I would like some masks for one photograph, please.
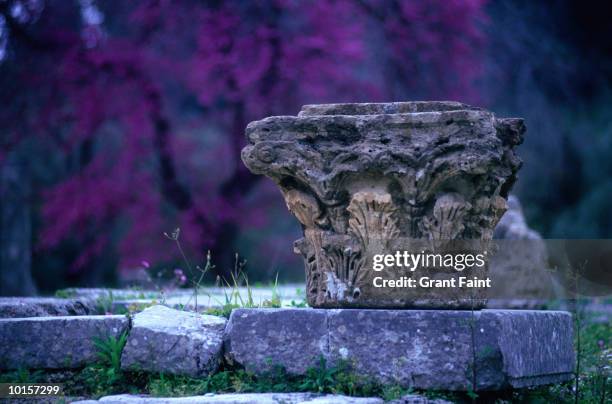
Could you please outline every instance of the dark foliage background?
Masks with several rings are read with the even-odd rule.
[[[4,279],[13,279],[31,265],[36,285],[43,292],[69,285],[111,285],[149,265],[153,271],[174,269],[180,262],[176,249],[162,234],[178,226],[188,254],[198,260],[210,249],[220,275],[230,272],[236,251],[248,259],[247,272],[252,280],[270,280],[278,273],[282,281],[302,278],[302,264],[291,252],[291,243],[300,233],[271,183],[248,173],[238,158],[247,122],[276,114],[296,114],[302,104],[323,102],[451,99],[483,106],[503,116],[524,116],[529,131],[520,152],[525,164],[515,191],[521,198],[530,224],[548,238],[608,238],[612,233],[612,214],[609,207],[612,196],[612,27],[607,3],[563,0],[554,2],[511,1],[307,0],[214,1],[0,0],[0,163],[3,173],[0,265]],[[20,212],[31,216],[14,224]]]

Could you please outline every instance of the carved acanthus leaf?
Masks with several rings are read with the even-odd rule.
[[[397,217],[398,208],[394,204],[390,194],[375,192],[361,191],[354,194],[347,209],[350,214],[349,223],[350,232],[359,240],[364,250],[374,241],[378,244],[386,245],[388,241],[396,237],[400,234],[399,225]]]
[[[460,194],[454,193],[446,193],[439,197],[436,201],[433,209],[432,216],[423,218],[422,228],[425,236],[431,240],[452,240],[462,233],[464,229],[463,218],[471,206]]]
[[[324,225],[325,221],[322,210],[319,205],[318,201],[312,196],[297,190],[289,190],[283,193],[288,210],[296,216],[296,217],[305,228],[316,228]]]

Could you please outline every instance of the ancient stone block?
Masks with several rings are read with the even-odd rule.
[[[248,145],[242,150],[242,159],[251,172],[268,176],[279,186],[288,207],[302,225],[305,237],[295,242],[295,250],[304,257],[307,281],[306,291],[309,304],[314,307],[436,307],[440,308],[479,307],[484,304],[484,290],[449,289],[441,294],[439,289],[382,289],[373,287],[372,255],[405,250],[452,251],[456,240],[471,240],[467,250],[485,250],[494,228],[506,208],[506,198],[521,164],[513,149],[521,142],[525,128],[521,119],[498,119],[490,112],[454,102],[410,102],[384,104],[338,104],[305,106],[298,116],[269,117],[249,124],[246,130]],[[415,275],[395,266],[383,274],[397,278]],[[487,269],[473,270],[471,275],[485,277]],[[457,273],[437,273],[439,278],[455,278]]]
[[[237,309],[232,312],[226,329],[225,344],[225,351],[226,359],[229,363],[243,365],[248,371],[262,371],[269,370],[277,364],[282,364],[289,372],[299,374],[303,373],[309,368],[317,365],[321,356],[326,357],[328,353],[328,339],[327,316],[325,310],[307,309]]]
[[[419,389],[462,390],[497,390],[540,385],[570,380],[574,370],[573,332],[571,315],[567,312],[549,311],[489,310],[472,311],[460,310],[284,309],[241,309],[234,311],[228,324],[228,351],[234,363],[254,372],[261,372],[273,366],[284,366],[290,373],[304,374],[309,367],[315,367],[320,357],[326,358],[328,367],[347,362],[357,374],[380,383],[395,383]]]
[[[471,383],[472,343],[469,312],[461,311],[389,310],[352,310],[338,309],[329,312],[329,347],[331,357],[336,360],[343,359],[353,364],[357,373],[385,383],[393,383],[427,389],[466,390]]]
[[[223,334],[226,322],[223,318],[172,309],[159,305],[150,307],[135,315],[133,321],[131,330],[121,358],[121,365],[123,369],[141,370],[186,375],[194,377],[205,376],[217,370],[222,356]]]
[[[479,313],[475,334],[476,380],[478,389],[493,390],[506,386],[518,388],[562,382],[571,379],[575,365],[575,353],[573,347],[573,320],[568,312],[527,310],[484,310]],[[500,369],[503,379],[499,376]],[[494,373],[498,374],[491,378]]]
[[[98,361],[97,350],[93,342],[97,338],[105,339],[111,336],[117,338],[127,330],[129,321],[127,316],[81,316],[59,317],[44,317],[0,319],[0,369],[63,369],[78,368]]]
[[[86,299],[67,299],[36,297],[8,297],[4,298],[0,298],[0,318],[46,317],[49,316],[69,316],[93,314],[95,310],[93,301]]]

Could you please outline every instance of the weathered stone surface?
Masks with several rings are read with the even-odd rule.
[[[488,307],[503,308],[522,308],[537,307],[546,301],[556,297],[554,286],[556,282],[549,268],[547,246],[538,233],[528,227],[519,201],[516,196],[511,195],[508,200],[508,210],[502,217],[494,232],[495,244],[495,252],[490,256],[489,267],[491,279],[491,288],[488,293],[489,298]]]
[[[570,314],[566,312],[552,311],[517,310],[483,310],[480,315],[475,332],[477,385],[479,389],[496,389],[503,385],[518,388],[553,383],[569,380],[574,370],[575,362],[575,354],[573,348],[573,322]],[[499,364],[506,379],[499,378]]]
[[[127,394],[102,397],[99,401],[91,400],[74,402],[77,404],[86,404],[102,402],[122,403],[129,404],[154,403],[158,404],[165,403],[171,404],[204,403],[229,404],[299,404],[303,403],[318,404],[382,404],[383,400],[379,398],[371,398],[353,397],[338,395],[322,395],[311,393],[245,393],[241,394],[210,394],[199,396],[164,398],[159,398],[147,396],[131,395]],[[420,401],[417,403],[429,403]]]
[[[130,299],[145,298],[160,299],[160,293],[156,290],[138,290],[127,288],[123,289],[111,288],[67,288],[61,290],[62,294],[68,297],[75,298],[82,298],[95,300],[100,299]]]
[[[186,375],[195,377],[207,375],[217,370],[222,356],[223,336],[226,320],[220,317],[175,310],[158,305],[147,308],[134,316],[130,333],[122,355],[121,364],[123,369],[130,369]]]
[[[303,374],[308,367],[316,366],[319,357],[324,356],[331,365],[340,361],[348,361],[357,373],[385,383],[398,383],[415,388],[450,390],[494,390],[552,383],[571,379],[574,366],[573,335],[571,315],[567,312],[502,310],[462,311],[335,309],[242,309],[233,311],[228,328],[228,353],[234,362],[258,373],[274,365],[284,365],[290,373]]]
[[[86,299],[67,299],[34,297],[28,298],[22,297],[8,297],[4,298],[0,298],[0,318],[46,317],[49,316],[76,316],[93,314],[95,311],[93,302]]]
[[[340,309],[329,312],[329,347],[332,358],[336,360],[343,359],[353,363],[356,371],[380,381],[427,389],[464,390],[470,385],[471,377],[470,365],[473,361],[471,325],[471,314],[465,311],[385,310],[344,310]]]
[[[418,113],[425,112],[437,112],[463,110],[481,110],[480,108],[467,105],[459,102],[449,101],[414,101],[412,102],[370,103],[350,103],[328,104],[318,104],[304,105],[298,115],[299,117],[306,116],[345,115],[370,115],[393,114]]]
[[[36,368],[47,369],[77,368],[96,362],[98,359],[94,342],[95,338],[119,337],[128,327],[129,320],[124,316],[81,316],[59,317],[43,317],[4,319],[0,319],[0,369]]]
[[[321,356],[328,356],[328,338],[327,315],[324,310],[300,309],[289,309],[237,309],[232,312],[226,329],[225,344],[225,355],[228,362],[243,365],[248,371],[264,371],[279,363],[284,365],[288,372],[299,374],[304,373],[310,367],[316,366]]]
[[[498,119],[491,112],[452,102],[411,102],[384,104],[338,104],[305,106],[297,117],[290,116],[272,117],[250,123],[246,130],[248,145],[242,150],[242,160],[253,173],[266,175],[278,184],[289,209],[302,225],[305,237],[295,242],[295,251],[304,256],[307,279],[306,291],[309,304],[314,307],[432,307],[449,308],[483,306],[484,290],[417,288],[375,288],[372,283],[374,276],[396,279],[414,274],[401,267],[388,268],[376,274],[372,270],[373,255],[416,249],[415,240],[424,240],[427,251],[445,252],[451,250],[455,240],[475,240],[468,250],[482,251],[492,236],[494,228],[506,208],[506,199],[521,163],[513,150],[521,141],[525,129],[521,119]],[[470,270],[474,276],[485,277],[487,266]],[[455,278],[459,275],[452,271],[437,274],[440,279]]]

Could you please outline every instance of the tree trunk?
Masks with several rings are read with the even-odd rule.
[[[31,222],[29,198],[30,188],[23,165],[19,165],[13,155],[0,166],[0,296],[30,296],[36,294],[36,287],[31,274]]]
[[[247,124],[245,114],[244,103],[238,102],[233,107],[234,114],[230,140],[232,155],[234,159],[234,168],[232,176],[221,184],[219,191],[224,200],[234,209],[242,209],[240,205],[247,195],[259,181],[261,177],[251,174],[243,164],[240,156],[242,148],[245,144],[244,131]],[[211,247],[213,262],[215,266],[215,274],[229,281],[235,265],[235,254],[239,252],[236,244],[239,234],[240,226],[233,221],[223,221],[219,226],[214,243]]]

